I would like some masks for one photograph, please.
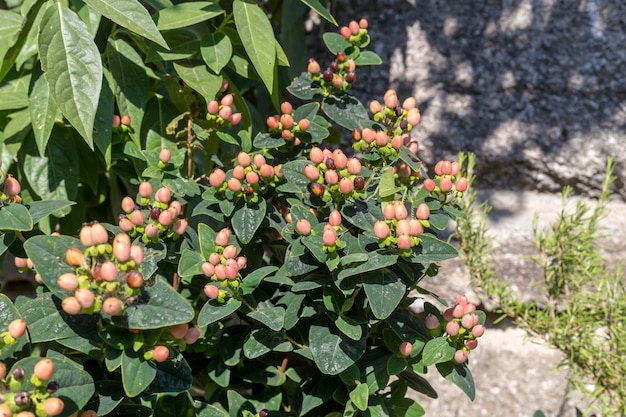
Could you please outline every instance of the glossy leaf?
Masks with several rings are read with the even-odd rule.
[[[233,53],[232,44],[229,38],[224,33],[218,32],[205,35],[202,39],[200,51],[205,63],[214,73],[219,74],[222,69],[227,65],[231,58]]]
[[[38,41],[38,45],[42,68],[49,86],[50,92],[63,115],[81,135],[89,146],[93,149],[93,127],[102,81],[102,64],[99,52],[86,26],[74,12],[60,3],[56,3],[46,11],[41,21]]]
[[[37,223],[41,220],[45,218],[49,215],[53,213],[71,206],[75,204],[75,203],[71,201],[55,200],[43,200],[41,201],[36,201],[29,203],[26,205],[34,223]]]
[[[421,376],[415,373],[410,369],[398,374],[399,378],[403,380],[410,388],[416,391],[424,394],[432,398],[437,398],[438,394],[428,381]]]
[[[340,34],[336,32],[325,32],[322,37],[324,43],[330,52],[335,55],[338,53],[336,52],[345,51],[352,46],[351,45],[346,38],[345,38]]]
[[[287,352],[291,351],[293,348],[291,342],[286,341],[283,334],[281,333],[265,329],[256,329],[249,334],[244,342],[243,349],[244,355],[249,359],[254,359],[272,351]]]
[[[278,331],[282,329],[284,323],[285,315],[285,310],[281,307],[273,307],[268,303],[260,303],[257,307],[256,311],[251,312],[246,315],[262,323],[274,331]]]
[[[381,65],[383,62],[381,58],[375,52],[371,51],[361,51],[359,55],[355,60],[356,65],[358,66],[377,65]]]
[[[73,268],[65,261],[65,253],[68,248],[73,247],[84,249],[79,240],[69,236],[48,236],[42,235],[32,237],[25,242],[24,248],[28,256],[34,264],[36,269],[40,275],[43,282],[55,295],[63,298],[68,294],[60,288],[57,283],[57,279],[62,273],[73,272]]]
[[[207,102],[214,100],[221,87],[222,83],[222,77],[209,71],[204,63],[197,61],[186,61],[182,62],[174,62],[174,68],[183,81],[190,87],[202,95]]]
[[[207,301],[201,310],[198,316],[198,326],[203,327],[229,316],[239,309],[242,303],[238,299],[230,298],[225,304],[221,304],[214,300]]]
[[[254,67],[264,83],[268,91],[272,92],[274,88],[274,72],[276,61],[276,53],[274,33],[271,25],[264,11],[254,2],[247,0],[235,0],[233,3],[233,14],[238,33],[241,38],[244,48]]]
[[[220,7],[219,2],[213,1],[196,1],[177,4],[160,10],[152,16],[159,30],[170,30],[193,25],[211,19],[224,13],[224,10]]]
[[[154,361],[148,361],[143,358],[143,352],[136,352],[131,349],[124,350],[121,360],[121,371],[125,394],[131,397],[135,397],[147,389],[155,378],[157,373],[156,367]]]
[[[193,378],[191,368],[182,354],[175,352],[172,358],[160,363],[156,363],[157,371],[155,378],[150,386],[150,392],[181,392],[189,390],[191,387]]]
[[[376,252],[371,252],[366,262],[360,264],[351,268],[343,269],[338,275],[338,279],[341,280],[351,276],[372,271],[376,271],[382,268],[388,267],[393,265],[397,262],[398,256],[393,254],[389,254]]]
[[[362,275],[363,286],[373,313],[378,319],[385,319],[394,311],[400,302],[405,298],[406,292],[406,286],[400,277],[387,268],[383,268],[379,270],[366,273]]]
[[[29,335],[27,331],[22,337],[18,338],[14,345],[4,345],[0,351],[0,361],[10,368],[15,361],[25,356],[28,356],[30,352]],[[0,294],[0,328],[3,331],[8,328],[10,323],[15,319],[22,318],[18,310],[8,297],[4,294]]]
[[[6,204],[0,208],[0,230],[4,230],[27,231],[33,229],[33,220],[27,208],[20,204]]]
[[[86,4],[93,8],[117,24],[130,30],[162,46],[167,48],[168,46],[153,21],[145,7],[138,0],[84,0]]]
[[[259,203],[247,204],[235,211],[231,222],[233,230],[241,242],[245,244],[250,242],[254,236],[257,230],[265,218],[266,210],[266,202],[262,199]]]
[[[44,155],[48,141],[59,110],[50,92],[48,84],[41,70],[36,70],[31,79],[31,85],[29,95],[29,108],[35,140],[40,154]]]
[[[258,286],[263,279],[270,274],[278,270],[278,267],[272,266],[266,266],[255,270],[243,277],[240,287],[242,295],[246,295],[252,293]]]
[[[458,256],[458,252],[455,247],[444,241],[438,239],[432,235],[426,234],[420,236],[421,244],[412,248],[413,254],[411,260],[416,263],[427,263],[438,262],[454,258]]]
[[[429,340],[423,350],[423,361],[425,366],[427,366],[450,361],[454,356],[456,350],[452,344],[448,340],[447,335]]]
[[[475,384],[470,370],[466,364],[455,364],[448,362],[444,363],[438,363],[436,367],[440,374],[447,380],[458,386],[468,397],[472,402],[475,398]]]
[[[329,118],[339,125],[349,130],[357,129],[361,127],[361,122],[368,119],[369,117],[366,109],[360,101],[353,96],[347,94],[343,94],[339,97],[334,97],[330,96],[325,98],[322,102],[322,110]]]
[[[348,338],[327,322],[317,322],[311,326],[309,333],[309,339],[310,347],[314,360],[320,371],[326,374],[335,375],[339,374],[357,361],[362,356],[365,351],[366,343],[365,338],[357,341]]]
[[[178,265],[178,274],[184,279],[192,277],[196,275],[202,275],[202,263],[205,261],[200,254],[192,250],[188,249],[183,249]]]
[[[318,0],[299,0],[305,4],[316,12],[322,17],[331,23],[337,26],[337,22],[324,5],[322,5]]]
[[[94,124],[94,141],[97,148],[104,157],[107,168],[110,168],[111,162],[112,140],[112,122],[114,114],[114,96],[113,87],[114,83],[110,72],[107,68],[103,68],[103,75],[102,86],[99,99],[98,107]]]
[[[350,392],[349,397],[352,402],[359,410],[364,411],[368,408],[368,398],[369,397],[368,386],[366,383],[360,383]]]

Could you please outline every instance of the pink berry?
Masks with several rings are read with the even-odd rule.
[[[204,288],[204,292],[206,296],[210,299],[214,299],[218,298],[219,294],[219,290],[217,286],[209,284],[206,284]]]
[[[15,339],[17,339],[21,337],[25,334],[27,325],[25,321],[21,319],[16,319],[12,321],[11,321],[8,327],[8,329],[9,335]]]
[[[309,221],[305,219],[299,219],[296,223],[296,230],[297,230],[299,234],[306,236],[310,234],[311,230],[311,225]]]
[[[64,291],[71,292],[75,290],[78,286],[78,279],[74,273],[64,273],[58,277],[57,282],[58,286]]]
[[[81,242],[85,247],[89,247],[94,245],[91,235],[91,226],[89,225],[84,225],[81,229],[79,235]]]
[[[318,147],[314,147],[310,150],[309,154],[309,158],[314,164],[318,164],[322,162],[325,159],[323,151]]]
[[[13,177],[9,174],[6,179],[5,182],[4,187],[4,191],[9,197],[15,196],[19,194],[21,190],[21,186],[18,180]]]
[[[259,169],[259,171],[260,175],[264,178],[270,178],[274,176],[274,168],[271,166],[267,164],[263,164]]]
[[[129,236],[125,233],[121,233],[116,235],[113,241],[113,256],[120,262],[127,262],[130,258],[130,248],[131,244]]]
[[[455,336],[459,333],[460,327],[458,322],[456,321],[451,321],[446,324],[446,325],[445,329],[449,336]]]
[[[167,187],[162,187],[157,190],[157,191],[155,195],[155,199],[157,202],[168,203],[170,203],[169,202],[171,198],[171,192],[169,188]]]
[[[139,189],[139,193],[141,197],[147,198],[151,196],[153,191],[152,186],[149,182],[145,181],[140,184]]]
[[[180,219],[176,221],[172,227],[172,229],[176,234],[180,235],[184,234],[188,226],[188,221],[185,219]]]
[[[454,359],[457,363],[461,364],[466,362],[468,358],[468,355],[466,351],[462,350],[457,350],[454,355]]]
[[[93,245],[103,244],[108,242],[108,233],[104,226],[98,223],[92,225],[90,230],[91,238]]]
[[[134,261],[136,265],[140,265],[143,263],[144,257],[144,252],[142,247],[138,245],[131,245],[130,252],[130,256],[133,261]]]
[[[423,232],[423,227],[420,221],[416,219],[411,219],[409,222],[410,228],[410,232],[408,233],[412,236],[418,236],[422,234]]]
[[[416,215],[417,219],[426,220],[429,218],[430,214],[430,210],[427,204],[426,203],[422,203],[420,204],[419,204],[416,211]]]
[[[451,181],[450,178],[446,177],[442,177],[440,180],[440,187],[441,191],[445,193],[451,191],[453,186]]]
[[[221,256],[217,253],[214,252],[210,254],[208,258],[208,262],[212,265],[215,266],[221,263]],[[214,269],[213,272],[214,274]]]
[[[293,110],[293,109],[292,105],[288,102],[283,102],[280,107],[282,113],[285,114],[291,114]]]
[[[426,318],[425,322],[426,328],[430,330],[438,328],[440,323],[438,318],[434,315],[433,314],[429,314]]]
[[[314,75],[319,74],[319,73],[321,70],[319,63],[315,60],[314,59],[310,59],[307,66],[307,70],[310,74]]]
[[[199,328],[195,327],[193,327],[188,330],[184,337],[184,340],[186,344],[192,344],[196,342],[200,337],[201,333]]]
[[[405,234],[406,235],[399,235],[397,239],[397,247],[404,250],[412,248],[411,247],[411,240],[410,236]]]
[[[360,162],[357,158],[350,158],[347,163],[347,168],[349,173],[353,175],[359,175],[361,171],[362,167],[362,166]]]
[[[242,151],[238,154],[237,159],[238,164],[243,167],[246,167],[250,165],[252,160],[251,161],[251,156],[247,153]]]
[[[411,126],[415,126],[420,123],[421,116],[419,111],[417,108],[413,108],[409,110],[408,109],[407,117],[407,121]]]
[[[341,213],[337,210],[335,209],[330,213],[329,218],[329,223],[333,226],[340,226],[342,222],[342,220]]]
[[[475,324],[474,317],[478,317],[477,316],[476,314],[465,314],[461,319],[461,324],[464,328],[469,329],[473,328]]]
[[[228,120],[232,125],[236,125],[240,123],[242,119],[242,114],[240,113],[233,113]]]
[[[229,229],[225,228],[220,230],[216,236],[216,237],[215,241],[218,246],[226,246],[231,236],[231,233]]]
[[[399,150],[404,144],[404,140],[402,136],[396,135],[392,138],[391,143],[392,147],[397,150]]]
[[[377,146],[381,147],[385,146],[388,142],[389,141],[389,137],[387,135],[384,131],[380,130],[381,131],[377,131],[375,137],[375,141]]]
[[[478,340],[474,339],[470,339],[472,340],[466,340],[465,342],[465,346],[470,350],[474,350],[477,348],[478,344]]]
[[[95,295],[91,290],[84,288],[80,288],[76,290],[76,291],[74,296],[80,305],[84,308],[90,308],[93,304],[95,300]]]
[[[116,280],[118,272],[116,265],[111,261],[107,260],[102,263],[100,270],[100,277],[102,280],[111,282]]]
[[[408,220],[404,219],[405,220],[400,220],[397,222],[395,231],[397,236],[404,235],[410,235],[410,223]]]
[[[304,170],[304,174],[308,180],[312,181],[317,181],[319,178],[320,173],[319,172],[318,168],[313,165],[309,164],[305,166]]]
[[[71,296],[66,298],[62,301],[62,307],[63,311],[69,315],[75,315],[80,313],[81,307],[81,306],[78,301],[75,297]]]
[[[340,33],[344,38],[348,39],[351,35],[351,31],[349,27],[345,26],[344,26],[340,28]]]
[[[222,280],[226,279],[226,273],[225,266],[221,264],[219,264],[215,266],[215,274],[218,279],[218,280]]]
[[[384,221],[377,221],[374,225],[374,233],[378,239],[384,239],[388,237],[390,233],[390,229],[386,222]]]
[[[233,177],[228,180],[228,186],[229,190],[233,192],[237,192],[241,190],[242,186],[240,180],[236,178]]]
[[[143,226],[145,219],[145,217],[142,211],[138,209],[136,209],[131,213],[130,218],[131,223],[137,226]]]
[[[189,325],[187,323],[183,323],[183,324],[174,325],[169,327],[170,334],[176,339],[180,339],[183,338],[189,329]]]
[[[121,205],[123,211],[128,214],[129,213],[133,211],[135,206],[135,202],[131,197],[127,196],[123,198]]]
[[[457,318],[461,318],[465,313],[464,312],[464,306],[456,304],[453,308],[453,317]]]
[[[399,220],[406,219],[408,216],[408,212],[404,203],[400,201],[394,203],[394,210],[395,218]]]
[[[432,192],[435,188],[436,186],[435,182],[431,179],[428,178],[424,180],[424,187],[428,192]]]
[[[258,173],[254,171],[249,171],[246,175],[246,182],[251,185],[258,184],[260,178],[259,177]]]
[[[472,328],[471,332],[474,337],[480,337],[484,334],[485,330],[485,327],[479,323]]]
[[[123,305],[119,299],[115,297],[110,297],[105,299],[102,305],[102,309],[104,313],[113,316],[117,316],[121,314]]]
[[[456,300],[456,304],[458,304],[464,306],[468,304],[468,299],[466,295],[462,294],[458,296]]]
[[[279,124],[280,120],[279,116],[275,115],[276,116],[271,116],[266,119],[266,123],[268,127],[270,130],[274,130],[279,128]]]
[[[223,253],[224,258],[229,259],[233,259],[236,257],[237,253],[237,248],[233,245],[229,245],[224,248]]]
[[[340,191],[345,195],[349,194],[353,191],[354,187],[354,185],[351,179],[346,177],[344,177],[340,179],[339,184]]]
[[[219,111],[218,113],[221,118],[225,120],[229,120],[233,113],[232,107],[230,106],[223,106]]]
[[[411,343],[409,342],[404,342],[400,344],[399,349],[401,355],[405,357],[407,357],[411,354],[413,347]]]
[[[370,112],[374,114],[378,113],[382,111],[382,106],[380,102],[376,100],[372,100],[369,104],[369,108]]]
[[[449,308],[445,310],[443,314],[443,317],[445,321],[450,321],[454,318],[453,315],[453,308]]]
[[[209,262],[203,262],[201,268],[204,275],[209,278],[214,275],[215,272],[214,265]]]
[[[339,174],[334,170],[327,170],[324,174],[324,179],[327,184],[332,185],[337,184],[339,181]]]
[[[207,105],[207,112],[212,115],[214,115],[218,113],[219,109],[219,103],[215,100],[211,100]]]
[[[232,106],[234,101],[234,98],[232,94],[226,94],[220,101],[220,103],[224,106]]]
[[[302,119],[298,122],[298,126],[301,131],[306,132],[310,127],[311,122],[307,119]]]
[[[169,162],[171,158],[171,151],[167,148],[165,148],[160,151],[159,158],[163,163],[169,163]]]
[[[464,192],[467,190],[468,186],[468,182],[467,178],[463,177],[460,177],[456,182],[456,187],[455,185],[456,190],[460,192]]]
[[[334,228],[329,224],[324,225],[323,234],[323,241],[324,245],[329,246],[334,246],[336,242],[337,238],[336,232]]]
[[[152,355],[155,361],[158,362],[163,362],[167,360],[169,356],[169,349],[165,346],[157,346],[152,350]]]

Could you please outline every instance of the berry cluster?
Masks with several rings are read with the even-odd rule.
[[[273,166],[268,164],[264,156],[260,154],[253,155],[242,151],[237,155],[237,164],[232,170],[227,173],[220,168],[216,168],[209,176],[209,183],[213,187],[220,198],[225,196],[228,200],[235,200],[243,198],[247,201],[252,202],[258,201],[258,194],[263,193],[269,188],[275,187],[281,181],[282,175],[280,172],[281,165]]]
[[[188,323],[185,323],[168,327],[168,332],[161,332],[159,340],[156,341],[154,347],[144,353],[144,359],[149,360],[153,360],[157,362],[165,362],[170,356],[170,350],[169,346],[177,346],[182,351],[186,349],[186,346],[194,343],[200,338],[201,332],[199,328],[195,327],[190,327]],[[140,335],[142,332],[136,331],[135,335]],[[145,338],[139,338],[145,342]]]
[[[294,120],[293,106],[288,102],[283,102],[281,105],[281,115],[277,115],[269,116],[266,121],[269,133],[280,135],[285,141],[292,141],[297,146],[301,144],[301,135],[308,130],[310,126],[311,121],[305,118],[298,121]]]
[[[227,94],[221,98],[219,102],[214,99],[207,104],[207,113],[206,118],[212,128],[216,130],[222,129],[224,127],[235,125],[239,124],[242,118],[242,114],[234,112],[233,105],[234,99],[232,94]],[[226,89],[222,88],[224,91],[229,87],[226,83]]]
[[[5,202],[14,203],[21,203],[22,200],[19,194],[21,191],[21,185],[17,179],[12,176],[13,175],[8,174],[3,185],[2,190],[0,193],[0,205]]]
[[[454,306],[445,310],[443,314],[443,322],[433,314],[426,316],[426,326],[433,335],[439,335],[443,329],[448,336],[448,340],[456,349],[454,356],[454,361],[458,363],[464,363],[467,361],[469,352],[477,348],[478,344],[478,338],[484,334],[485,328],[483,324],[480,324],[480,319],[476,311],[476,305],[469,303],[466,295],[459,295]]]
[[[98,223],[83,226],[80,232],[80,241],[86,248],[84,252],[74,247],[68,248],[65,254],[67,263],[74,268],[74,272],[62,273],[57,279],[57,283],[60,288],[70,294],[62,302],[62,308],[69,315],[84,314],[93,314],[100,311],[112,316],[122,315],[125,303],[129,302],[137,296],[144,284],[144,278],[140,266],[144,259],[143,247],[136,245],[131,245],[130,237],[125,233],[121,233],[115,236],[112,245],[108,243],[108,233],[104,227]]]
[[[131,119],[129,115],[123,115],[121,118],[118,114],[113,116],[112,127],[114,133],[124,135],[129,133],[130,131]]]
[[[0,335],[0,355],[2,352],[2,348],[5,346],[13,346],[17,343],[17,339],[21,338],[26,332],[26,322],[21,319],[14,319],[9,325],[7,331],[1,332]]]
[[[468,187],[468,181],[466,177],[460,175],[460,167],[458,163],[445,160],[438,161],[434,168],[435,176],[433,180],[429,178],[424,180],[424,188],[432,194],[436,195],[441,202],[445,202],[448,200],[448,196],[451,195],[453,200],[456,197],[461,197]]]
[[[338,51],[336,56],[327,69],[322,72],[319,63],[313,59],[309,59],[307,70],[312,79],[315,83],[319,84],[326,94],[339,93],[349,89],[356,80],[356,64],[353,58],[348,58],[344,51]]]
[[[420,244],[420,236],[423,232],[424,227],[429,227],[428,219],[430,215],[430,208],[424,203],[419,204],[415,212],[415,218],[409,218],[409,212],[403,201],[397,201],[383,206],[383,215],[386,220],[380,220],[375,223],[373,231],[375,235],[379,240],[380,247],[397,248],[401,256],[410,256],[412,247]]]
[[[121,205],[123,212],[118,218],[118,223],[121,229],[132,237],[142,235],[142,241],[146,244],[150,242],[156,243],[159,238],[171,238],[175,240],[184,233],[188,225],[187,220],[179,217],[182,212],[181,202],[172,199],[170,188],[160,187],[154,194],[154,199],[152,199],[153,187],[149,182],[145,181],[139,187],[139,202],[128,196],[123,198]]]
[[[224,228],[217,233],[215,240],[215,251],[209,255],[207,261],[203,262],[201,267],[204,275],[212,281],[219,283],[221,289],[217,286],[209,283],[205,285],[204,291],[208,298],[217,300],[222,303],[227,295],[226,288],[230,287],[231,289],[235,290],[239,287],[241,279],[240,271],[246,267],[247,261],[246,256],[238,256],[239,249],[234,245],[229,243],[231,236],[231,232],[228,228]]]
[[[55,368],[54,363],[51,359],[45,358],[37,362],[28,381],[33,386],[27,391],[25,386],[27,369],[23,367],[16,367],[8,376],[6,365],[0,361],[0,380],[4,386],[8,386],[9,392],[3,394],[3,402],[0,406],[0,417],[35,417],[56,416],[62,413],[65,404],[60,398],[52,396],[59,388],[59,384],[53,379]]]
[[[311,163],[306,165],[304,169],[304,174],[311,183],[309,186],[310,193],[325,202],[333,201],[340,203],[349,198],[355,198],[364,195],[365,180],[361,175],[362,166],[360,160],[354,157],[348,159],[341,149],[337,149],[333,151],[313,147],[309,154],[309,159]]]
[[[367,19],[363,18],[358,22],[355,20],[350,21],[349,25],[340,27],[340,34],[351,44],[360,48],[365,46],[369,44],[370,40],[367,29],[368,27],[368,23]]]

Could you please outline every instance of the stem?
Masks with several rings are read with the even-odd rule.
[[[22,243],[24,243],[26,242],[26,238],[24,236],[21,232],[22,231],[15,231],[15,234]]]
[[[186,143],[187,149],[187,180],[191,180],[193,177],[193,147],[192,149],[193,136],[192,123],[193,119],[190,113],[187,123],[187,145]],[[183,209],[183,218],[187,218],[188,204],[186,204]]]
[[[178,292],[179,290],[181,280],[179,275],[176,271],[173,275],[173,281],[172,285],[175,291]]]

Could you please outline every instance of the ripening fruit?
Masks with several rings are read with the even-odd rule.
[[[319,179],[320,173],[317,167],[313,165],[309,164],[305,166],[304,171],[304,175],[311,181],[315,181]]]
[[[401,355],[407,357],[411,354],[413,347],[411,343],[409,342],[404,342],[400,344],[399,349]]]
[[[94,293],[90,290],[86,288],[78,288],[75,293],[74,296],[78,302],[83,308],[87,309],[93,306],[95,298]]]
[[[148,223],[150,224],[147,224],[144,231],[145,235],[149,238],[153,238],[157,236],[159,233],[159,229],[157,225],[152,223]]]
[[[157,202],[168,203],[170,203],[169,202],[171,198],[171,192],[169,188],[167,187],[162,187],[157,190],[157,191],[155,195],[155,199]]]
[[[189,329],[189,325],[187,323],[183,323],[183,324],[174,325],[169,327],[169,330],[171,334],[174,338],[179,339],[183,338]]]
[[[226,94],[220,101],[220,103],[224,106],[232,106],[233,102],[234,102],[234,98],[232,94]]]
[[[246,174],[245,179],[246,177],[246,182],[251,185],[258,184],[260,178],[259,177],[258,173],[254,171],[250,171]]]
[[[466,362],[468,358],[468,355],[466,351],[461,349],[455,352],[454,357],[455,362],[461,364]]]
[[[125,232],[129,232],[133,230],[134,226],[132,222],[127,218],[122,215],[118,220],[118,224],[121,230]]]
[[[461,324],[464,328],[468,329],[472,329],[473,327],[476,323],[474,319],[474,317],[479,317],[475,314],[465,314],[461,319]]]
[[[411,239],[409,235],[403,234],[405,235],[399,235],[397,239],[397,247],[400,249],[406,250],[411,248]]]
[[[160,224],[164,226],[168,226],[171,224],[173,220],[171,212],[164,210],[159,215],[159,216],[158,220]]]
[[[468,182],[467,178],[463,177],[460,177],[456,182],[455,189],[460,192],[464,192],[467,190],[468,186]]]
[[[429,192],[431,192],[435,189],[436,185],[434,181],[432,179],[428,178],[426,179],[424,179],[424,188]]]
[[[125,197],[124,197],[121,203],[122,210],[127,214],[133,211],[135,207],[135,202],[131,197],[127,196]]]
[[[465,314],[463,305],[457,304],[452,309],[452,314],[454,318],[460,318]]]
[[[372,100],[369,104],[369,109],[371,113],[375,114],[382,111],[382,106],[380,102],[376,100]]]
[[[328,246],[332,246],[335,245],[337,238],[336,232],[334,228],[329,224],[324,225],[323,234],[323,241],[324,245]]]
[[[87,225],[83,225],[83,227],[81,228],[79,236],[82,244],[86,247],[89,247],[94,245],[91,235],[91,226]]]
[[[192,344],[196,342],[200,337],[200,329],[196,327],[193,327],[188,330],[184,337],[184,340],[186,344]]]
[[[130,258],[131,245],[130,238],[126,233],[120,233],[115,236],[113,242],[113,256],[120,262],[127,262]]]
[[[83,411],[80,415],[80,417],[98,417],[96,411],[92,410],[85,410],[87,411]]]
[[[164,163],[169,163],[169,162],[171,158],[171,151],[167,148],[165,148],[161,150],[159,154],[159,159]]]
[[[319,74],[319,73],[321,69],[319,64],[316,60],[312,59],[309,59],[307,67],[307,71],[311,74],[316,75],[314,74]]]
[[[123,115],[121,118],[121,124],[126,126],[130,126],[131,122],[131,119],[129,115]]]
[[[390,233],[390,229],[386,222],[384,221],[377,221],[374,225],[374,233],[378,239],[384,239],[388,237]]]
[[[101,264],[100,269],[100,278],[105,281],[111,282],[116,280],[118,271],[116,266],[111,260],[106,260]]]
[[[422,234],[423,232],[423,227],[420,221],[416,219],[411,219],[409,222],[410,230],[409,234],[412,236],[418,236]]]
[[[224,258],[229,259],[233,259],[235,258],[237,254],[237,250],[236,246],[232,245],[229,245],[224,248],[223,253]]]
[[[462,294],[458,296],[455,303],[463,306],[467,305],[469,301],[466,295]]]
[[[215,267],[215,276],[219,279],[217,280],[222,280],[226,279],[226,273],[225,266],[221,264],[217,264]]]
[[[408,111],[407,116],[407,121],[410,125],[415,126],[420,123],[420,118],[421,118],[419,110],[417,108],[413,108]]]
[[[471,332],[474,337],[480,337],[484,334],[485,330],[485,328],[484,326],[480,324],[476,324],[472,329]]]
[[[305,219],[299,219],[296,223],[296,230],[297,230],[299,234],[306,236],[310,234],[311,230],[311,225],[309,221]]]
[[[395,212],[394,205],[391,203],[387,203],[383,208],[383,215],[385,219],[390,220],[394,219],[395,217]]]
[[[62,412],[64,408],[64,404],[62,400],[56,397],[50,397],[45,400],[44,405],[44,412],[49,416],[57,416]]]
[[[209,183],[215,188],[219,188],[224,183],[226,176],[223,170],[218,168],[217,167],[209,176]]]
[[[357,176],[359,177],[355,177],[353,183],[354,181],[354,186],[356,190],[363,190],[365,186],[365,181],[363,177]]]
[[[474,339],[470,340],[466,340],[465,342],[465,346],[470,350],[474,350],[477,348],[478,344],[478,340]]]
[[[349,194],[353,191],[354,187],[353,181],[348,178],[349,177],[344,177],[339,181],[339,185],[340,191],[344,194]]]
[[[36,377],[43,381],[45,381],[52,377],[54,370],[54,364],[51,359],[43,358],[37,362],[34,368],[34,373]]]
[[[130,251],[130,255],[131,259],[135,262],[136,265],[140,265],[143,263],[144,257],[144,252],[142,247],[137,245],[131,245]]]
[[[228,243],[229,238],[230,240],[231,233],[229,229],[225,228],[220,230],[216,236],[215,241],[216,245],[225,247]]]
[[[121,314],[122,310],[122,301],[115,297],[110,297],[105,299],[102,305],[102,311],[106,314],[113,316],[117,316]]]
[[[423,220],[427,220],[429,218],[430,214],[430,210],[427,204],[426,203],[423,203],[419,204],[416,211],[416,215],[417,219]]]
[[[268,127],[269,128],[267,129],[274,130],[279,128],[279,123],[280,119],[278,115],[273,115],[275,116],[270,116],[266,119],[266,123]]]
[[[406,219],[408,216],[408,212],[404,203],[400,201],[397,202],[393,204],[393,205],[395,217],[396,219],[401,220]]]
[[[79,249],[75,247],[71,247],[66,250],[65,255],[66,261],[70,266],[74,267],[85,266],[85,257],[83,252]]]
[[[152,350],[153,359],[158,362],[163,362],[168,359],[169,355],[169,349],[165,346],[157,346]]]
[[[2,362],[0,362],[0,380],[3,380],[5,377],[7,373],[7,369],[5,364]],[[0,415],[1,417],[1,413]]]
[[[214,299],[218,298],[219,294],[219,290],[217,286],[209,284],[206,284],[204,288],[204,292],[206,296],[210,299]]]
[[[64,273],[57,278],[57,283],[60,288],[65,291],[70,292],[74,291],[78,286],[78,280],[75,274],[71,273]]]
[[[214,252],[210,254],[208,259],[209,263],[215,266],[221,263],[221,258],[219,254]]]
[[[381,130],[376,132],[375,137],[375,141],[378,146],[382,147],[386,145],[389,140],[389,138],[385,132]]]
[[[91,226],[90,235],[91,233],[91,239],[94,245],[104,244],[108,242],[108,233],[104,226],[98,223],[96,223]]]
[[[362,166],[360,162],[357,158],[350,158],[347,163],[347,168],[349,173],[353,175],[359,175],[361,171],[362,167]]]
[[[69,315],[75,315],[80,313],[81,307],[80,303],[78,301],[75,297],[71,296],[66,298],[62,301],[62,307],[63,311]]]
[[[260,170],[261,166],[265,165],[267,162],[264,156],[260,154],[256,154],[253,159],[253,163],[256,168]]]
[[[15,319],[10,323],[8,327],[8,331],[11,337],[15,339],[17,339],[21,337],[25,334],[26,328],[26,323],[24,320],[20,319]]]
[[[335,226],[340,226],[342,222],[342,219],[341,214],[338,210],[334,209],[335,210],[332,210],[329,216],[329,221],[330,225]]]
[[[318,197],[322,197],[324,195],[325,189],[324,185],[317,183],[311,183],[309,187],[312,194]]]
[[[137,289],[142,287],[144,283],[143,275],[138,271],[134,270],[130,271],[126,274],[126,282],[128,286],[134,289]]]
[[[399,220],[396,225],[395,232],[397,236],[404,235],[410,235],[410,223],[408,220],[404,219],[405,220]]]
[[[4,404],[0,404],[0,417],[11,417],[13,416],[12,411],[8,406]]]
[[[228,121],[233,114],[233,110],[231,106],[223,106],[219,111],[218,113],[221,118]]]
[[[426,328],[430,330],[438,328],[439,324],[440,324],[439,320],[435,315],[431,314],[429,314],[426,318],[425,322]]]
[[[459,333],[460,327],[458,322],[456,321],[451,321],[446,324],[446,325],[445,329],[449,336],[455,336]]]
[[[456,161],[451,163],[451,168],[450,175],[455,176],[457,176],[460,170],[460,166],[458,162],[457,163]]]
[[[176,221],[172,227],[172,229],[176,234],[180,235],[184,234],[188,226],[188,221],[185,219],[180,219]]]
[[[4,191],[7,196],[11,197],[16,196],[20,193],[21,189],[21,186],[18,180],[13,177],[9,174],[5,180],[4,187]]]
[[[293,110],[293,109],[292,105],[288,102],[283,102],[280,107],[283,114],[291,114]]]
[[[145,181],[140,184],[139,189],[139,193],[141,197],[147,198],[151,196],[153,191],[152,186],[149,182]]]
[[[203,274],[207,277],[212,277],[215,272],[214,265],[209,262],[203,262],[201,267]]]
[[[332,185],[337,184],[339,181],[339,174],[334,170],[327,170],[324,174],[324,179],[327,184]]]
[[[440,183],[439,186],[442,192],[446,193],[447,192],[451,191],[453,187],[451,179],[447,177],[443,177],[440,179]]]
[[[239,153],[237,157],[237,161],[240,166],[245,167],[249,166],[251,163],[251,158],[249,154],[243,151]]]
[[[298,123],[298,127],[299,127],[301,131],[305,132],[310,128],[310,124],[311,124],[310,120],[305,118],[306,119],[301,119]]]

